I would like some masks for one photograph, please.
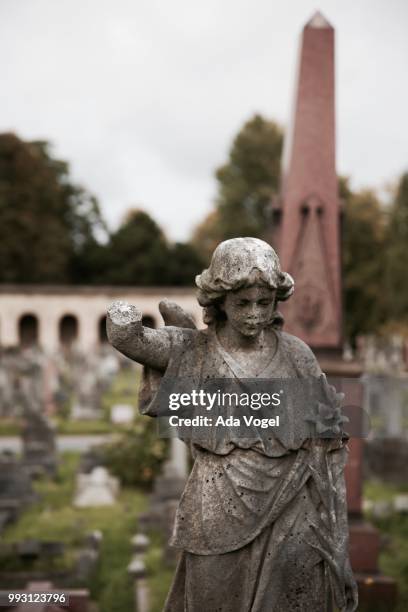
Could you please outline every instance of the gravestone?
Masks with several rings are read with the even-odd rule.
[[[101,390],[99,386],[99,382],[94,360],[83,355],[77,355],[74,366],[74,398],[71,413],[71,418],[75,420],[98,420],[101,416]]]
[[[71,406],[70,417],[75,420],[97,420],[101,418],[101,398],[104,388],[104,383],[99,374],[98,366],[99,362],[98,355],[87,355],[77,350],[73,349],[57,356],[56,365],[58,373],[59,387],[57,394],[57,399],[62,407],[70,402]]]
[[[45,474],[55,476],[57,469],[57,461],[55,435],[55,430],[54,426],[50,424],[44,415],[31,411],[25,411],[22,435],[23,447],[23,463],[27,472],[34,476]]]
[[[111,476],[105,467],[95,467],[90,474],[78,474],[77,479],[77,488],[74,502],[74,506],[78,507],[109,506],[114,504],[119,491],[119,480]]]
[[[3,349],[0,356],[0,416],[3,417],[15,418],[17,416],[16,411],[16,406],[14,400],[13,373],[13,368],[15,357],[14,358],[15,350]]]
[[[16,396],[21,405],[23,420],[22,438],[23,446],[23,455],[22,462],[27,472],[34,476],[42,474],[55,475],[57,466],[55,434],[55,429],[45,414],[44,376],[43,359],[35,359],[31,354],[25,354],[21,361],[17,383],[18,389]]]
[[[408,376],[406,372],[377,372],[366,372],[363,377],[365,401],[365,408],[370,418],[371,424],[371,437],[375,438],[379,437],[386,438],[402,438],[408,441]]]
[[[112,350],[112,347],[108,344],[102,346],[98,354],[98,364],[97,369],[99,378],[104,388],[105,389],[109,388],[120,368],[119,360]]]
[[[122,425],[127,425],[132,423],[134,419],[134,409],[132,405],[128,404],[116,404],[112,406],[110,418],[112,423]]]
[[[20,461],[13,455],[9,453],[2,453],[0,456],[0,532],[7,523],[16,519],[20,511],[29,504],[37,500],[37,497],[33,491],[30,478],[22,466]]]

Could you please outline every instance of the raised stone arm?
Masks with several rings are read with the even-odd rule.
[[[159,370],[164,370],[168,364],[170,352],[170,340],[169,336],[165,330],[157,330],[142,326],[142,314],[139,309],[135,306],[122,301],[115,301],[109,308],[107,314],[107,335],[110,343],[118,350],[126,356],[135,361]]]

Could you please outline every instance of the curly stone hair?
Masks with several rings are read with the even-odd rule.
[[[223,242],[219,244],[213,254],[209,268],[195,278],[198,289],[198,302],[204,309],[204,322],[210,325],[226,317],[220,307],[227,292],[234,291],[257,284],[261,284],[276,290],[276,301],[285,301],[291,296],[294,290],[294,281],[289,274],[281,271],[279,259],[273,248],[264,241],[254,238],[234,238]],[[275,310],[271,325],[278,328],[282,327],[283,321],[282,315]]]

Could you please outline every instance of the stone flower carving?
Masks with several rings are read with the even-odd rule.
[[[342,404],[344,397],[344,393],[338,393],[333,386],[327,385],[325,390],[326,392],[326,402],[318,401],[313,408],[313,412],[306,417],[306,421],[313,423],[315,427],[316,434],[320,437],[330,437],[337,436],[343,432],[343,424],[349,422],[348,417],[344,416],[341,411]]]

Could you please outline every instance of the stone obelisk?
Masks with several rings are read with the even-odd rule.
[[[303,29],[300,50],[293,114],[284,149],[281,196],[279,206],[280,211],[279,236],[272,239],[278,248],[283,268],[291,273],[296,282],[296,299],[284,306],[285,329],[301,338],[313,348],[338,349],[341,345],[341,328],[340,212],[335,159],[335,92],[334,29],[320,13],[316,13]]]
[[[359,585],[360,603],[373,610],[375,605],[386,604],[391,611],[395,603],[395,583],[378,573],[379,533],[362,517],[362,466],[363,450],[362,427],[362,386],[359,380],[361,368],[358,363],[344,362],[342,358],[342,329],[340,207],[335,158],[335,78],[334,29],[319,11],[307,23],[302,31],[293,113],[285,141],[280,198],[272,203],[272,227],[268,237],[279,253],[283,269],[289,272],[295,279],[295,296],[280,308],[285,318],[285,330],[301,338],[312,347],[323,369],[331,378],[338,390],[345,392],[347,403],[352,409],[347,412],[353,428],[349,458],[346,470],[347,498],[350,521],[350,558]]]

